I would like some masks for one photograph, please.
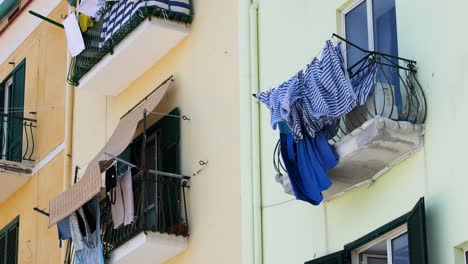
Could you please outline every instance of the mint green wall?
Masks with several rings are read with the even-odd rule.
[[[278,136],[269,126],[269,113],[264,106],[261,111],[262,195],[263,253],[264,263],[300,263],[341,249],[346,244],[399,216],[409,211],[421,195],[426,197],[426,205],[429,257],[432,264],[455,263],[455,247],[468,240],[468,177],[465,167],[468,162],[468,156],[463,151],[467,144],[462,140],[468,131],[468,107],[466,91],[468,91],[468,52],[467,35],[468,21],[465,14],[468,9],[468,2],[461,0],[447,2],[432,0],[397,0],[397,19],[400,56],[416,60],[418,64],[418,78],[426,92],[428,104],[428,114],[424,148],[392,169],[370,186],[363,186],[345,194],[323,205],[316,207],[297,201],[289,201],[292,197],[282,193],[281,186],[274,181],[274,171],[272,167],[272,152]],[[320,50],[324,42],[334,32],[339,33],[339,10],[350,1],[326,0],[259,0],[259,43],[260,89],[265,90],[286,80],[306,65]]]

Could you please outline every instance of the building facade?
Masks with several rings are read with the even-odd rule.
[[[466,3],[455,0],[449,5],[434,1],[366,1],[293,1],[285,5],[284,1],[259,1],[253,4],[258,12],[258,40],[258,61],[259,69],[258,85],[262,91],[277,86],[305,67],[320,51],[325,41],[332,38],[332,32],[345,37],[365,48],[390,53],[397,51],[398,56],[416,61],[417,77],[425,93],[427,105],[427,117],[425,121],[424,144],[418,151],[396,164],[387,164],[389,168],[378,178],[330,199],[315,207],[303,202],[291,200],[292,196],[284,194],[280,185],[275,182],[271,157],[279,134],[270,127],[270,113],[266,107],[260,106],[260,127],[261,215],[261,234],[263,263],[302,263],[315,259],[312,263],[342,263],[342,257],[319,258],[343,250],[355,254],[357,249],[349,250],[353,242],[358,242],[371,233],[375,240],[386,232],[372,233],[411,211],[421,197],[425,198],[425,217],[428,263],[464,263],[467,237],[467,231],[464,226],[467,216],[464,210],[465,193],[462,188],[468,183],[464,171],[465,156],[460,153],[463,145],[450,133],[458,133],[467,129],[461,117],[467,112],[463,96],[467,81],[462,72],[466,70],[467,48],[458,49],[450,42],[467,23],[459,20]],[[375,152],[376,157],[367,157],[367,165],[378,162],[381,149]],[[393,239],[406,231],[397,232],[389,238],[382,238],[394,243],[399,242]],[[381,259],[371,263],[409,263]],[[348,170],[341,174],[343,178],[349,177],[354,171]],[[417,263],[427,263],[421,257]],[[408,254],[418,255],[416,249]],[[361,253],[361,263],[366,263]],[[246,2],[244,12],[248,12]],[[450,65],[450,69],[442,65]]]
[[[67,43],[61,29],[55,28],[39,21],[27,13],[27,8],[47,14],[53,19],[60,19],[60,14],[67,14],[67,4],[56,1],[18,1],[7,10],[2,6],[0,45],[0,67],[1,119],[2,151],[0,179],[0,263],[61,263],[62,254],[58,244],[56,230],[47,228],[48,218],[32,210],[38,208],[47,211],[49,199],[63,191],[65,182],[63,177],[65,156],[64,148],[65,132],[65,97],[67,58]],[[5,1],[0,5],[8,5],[12,1]]]
[[[454,0],[450,4],[434,1],[369,0],[293,1],[264,0],[212,1],[157,0],[127,5],[127,0],[107,3],[98,18],[82,32],[85,49],[72,58],[66,50],[71,46],[62,27],[66,15],[75,15],[66,1],[6,1],[0,2],[0,128],[2,138],[0,168],[0,263],[88,263],[72,243],[64,242],[60,249],[56,224],[89,205],[93,197],[99,197],[99,221],[94,234],[101,241],[96,248],[106,263],[268,263],[355,264],[359,263],[466,264],[468,245],[467,215],[465,209],[467,179],[464,174],[465,157],[460,134],[467,129],[463,118],[468,109],[464,102],[468,49],[463,47],[463,33],[467,24],[462,13],[468,6],[464,1]],[[275,176],[288,173],[281,166],[278,131],[271,128],[270,111],[252,95],[277,87],[305,68],[320,52],[327,40],[341,44],[348,76],[360,73],[360,62],[376,68],[375,85],[367,102],[339,120],[339,127],[329,141],[340,155],[337,166],[327,173],[334,184],[323,194],[324,200],[317,206],[295,199],[275,181]],[[106,192],[108,175],[114,169],[120,180],[131,174],[132,220],[118,227],[115,218],[116,190]],[[28,9],[53,20],[48,22],[27,13]]]

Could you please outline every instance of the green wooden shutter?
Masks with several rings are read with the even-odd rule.
[[[16,218],[4,228],[0,231],[0,264],[18,264],[18,248],[19,226],[19,218]]]
[[[7,245],[6,241],[7,237],[5,232],[0,231],[0,264],[5,264],[6,262],[6,245]]]
[[[8,155],[8,159],[12,161],[21,162],[22,160],[23,129],[23,121],[24,113],[20,110],[24,108],[25,83],[26,65],[24,59],[15,69],[13,72],[13,84],[12,88],[10,92],[10,107],[14,110],[12,115],[16,116],[16,118],[10,118],[9,122],[9,126]]]
[[[180,174],[180,119],[169,116],[166,116],[159,121],[156,126],[159,131],[159,150],[158,150],[160,166],[159,165],[161,171]],[[166,223],[162,227],[163,231],[171,233],[172,229],[172,225],[180,223],[180,212],[179,208],[180,200],[180,179],[170,178],[162,176],[158,176],[162,184],[158,184],[159,196],[162,205],[161,212],[159,219],[160,223]],[[181,111],[177,108],[172,111],[168,114],[179,116]]]
[[[7,16],[19,2],[19,0],[5,0],[0,3],[0,20],[1,20]]]
[[[305,264],[344,264],[344,251],[341,251],[316,259],[306,262]]]
[[[16,224],[8,229],[6,234],[7,238],[7,243],[6,260],[6,264],[17,264],[18,256],[18,225]]]
[[[426,232],[425,211],[425,207],[424,198],[421,198],[413,209],[410,213],[407,220],[408,232],[409,251],[410,257],[410,264],[428,264],[427,243]]]

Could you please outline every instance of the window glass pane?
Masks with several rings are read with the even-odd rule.
[[[409,260],[408,239],[408,234],[406,233],[392,240],[392,264],[409,264]]]
[[[398,56],[398,49],[397,30],[396,17],[395,0],[373,0],[373,17],[374,39],[374,47],[376,51],[396,56]],[[402,103],[400,88],[400,82],[397,68],[384,66],[378,73],[377,78],[380,83],[392,85],[394,90],[395,101],[395,105],[400,111]],[[385,63],[394,64],[398,64],[398,59],[390,59]]]
[[[397,26],[396,21],[395,0],[373,0],[374,38],[374,46],[375,50],[381,52],[393,55],[398,56]]]
[[[345,15],[345,23],[346,39],[361,47],[361,48],[368,49],[368,34],[367,11],[367,1],[364,1]],[[349,67],[365,56],[365,54],[357,49],[347,45],[347,63]]]
[[[369,257],[367,259],[367,264],[387,264],[387,259],[383,258],[379,258]]]

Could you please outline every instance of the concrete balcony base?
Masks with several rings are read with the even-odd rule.
[[[340,158],[338,165],[333,169],[328,174],[333,183],[332,187],[323,193],[325,200],[329,200],[357,187],[370,183],[378,178],[401,161],[405,159],[418,150],[423,146],[424,126],[401,121],[397,122],[386,118],[376,117],[367,121],[363,125],[344,137],[338,142],[334,146]]]

